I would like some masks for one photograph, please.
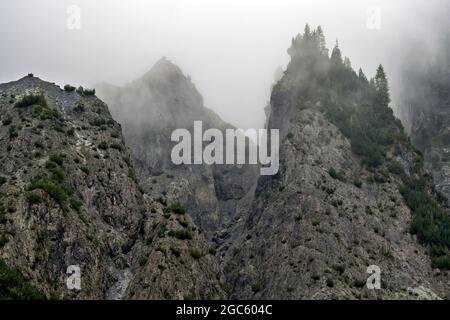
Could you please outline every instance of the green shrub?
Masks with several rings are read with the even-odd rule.
[[[85,108],[83,104],[81,103],[78,104],[74,107],[73,111],[77,113],[81,113],[85,112]]]
[[[153,237],[149,236],[148,236],[146,237],[145,237],[143,241],[146,246],[147,246],[151,245],[153,241]]]
[[[64,90],[68,92],[73,92],[75,89],[75,87],[68,84],[64,86]]]
[[[107,142],[103,141],[98,145],[98,148],[102,150],[106,150],[108,149],[108,145]]]
[[[167,200],[162,197],[158,197],[156,200],[156,201],[164,206],[167,206]]]
[[[88,96],[95,95],[96,92],[95,89],[84,89],[84,95]]]
[[[158,230],[158,237],[160,238],[164,238],[165,236],[165,234],[167,230],[167,226],[165,224],[161,224]]]
[[[81,167],[80,168],[81,172],[82,171],[87,175],[89,175],[90,171],[88,167],[84,166],[83,166]]]
[[[42,120],[49,120],[62,121],[62,116],[60,112],[56,109],[47,107],[42,108],[41,106],[36,106],[33,112]],[[58,123],[59,126],[62,127],[62,123]]]
[[[327,287],[331,288],[334,287],[334,281],[330,278],[329,277],[326,281],[326,283]]]
[[[36,148],[43,149],[44,147],[43,143],[39,141],[35,141],[34,144],[34,145]]]
[[[106,124],[106,121],[102,118],[98,117],[96,118],[89,123],[93,126],[97,126],[99,127]]]
[[[129,167],[128,172],[128,177],[136,183],[138,182],[136,174],[133,168],[131,167]]]
[[[210,247],[208,251],[210,253],[208,254],[215,255],[216,255],[217,251],[215,247]]]
[[[18,137],[18,132],[16,126],[10,126],[8,131],[9,133],[10,140],[11,139],[13,139]]]
[[[330,168],[328,172],[330,176],[334,179],[339,180],[343,182],[347,181],[346,180],[345,175],[342,173],[338,173],[334,168]]]
[[[148,257],[144,257],[146,256],[142,257],[139,259],[139,264],[141,267],[146,265],[148,261]]]
[[[377,174],[374,174],[373,178],[375,182],[381,184],[388,183],[389,181],[389,179],[383,175],[381,174],[375,173]]]
[[[188,222],[183,220],[179,220],[180,225],[185,228],[188,228],[189,227],[189,223]]]
[[[2,234],[0,234],[0,248],[3,248],[8,242],[8,237],[7,239],[6,235]],[[4,217],[3,213],[2,216]],[[1,289],[1,284],[0,287]],[[6,223],[6,220],[5,221]]]
[[[434,266],[438,266],[443,269],[450,269],[448,263],[450,243],[450,217],[446,211],[440,207],[438,203],[426,192],[426,183],[422,180],[404,178],[404,184],[400,187],[400,191],[408,206],[413,213],[413,220],[411,226],[411,232],[417,235],[420,242],[431,247],[430,253],[432,260]]]
[[[19,101],[15,104],[15,107],[20,108],[22,108],[34,105],[39,105],[43,107],[47,106],[47,103],[45,97],[41,94],[42,95],[37,95],[31,94],[25,96]]]
[[[158,197],[157,199],[156,197],[156,202],[157,202],[163,205],[163,206],[167,206],[167,200],[162,197]]]
[[[29,284],[22,275],[18,269],[8,267],[4,261],[0,257],[0,300],[44,300],[46,299],[45,295]]]
[[[362,288],[366,286],[367,281],[362,279],[355,279],[353,284],[355,284],[353,285],[357,288]]]
[[[175,204],[171,204],[167,209],[176,214],[184,215],[186,213],[186,209],[178,203],[173,203]]]
[[[202,253],[199,250],[193,249],[189,251],[191,252],[190,253],[193,258],[197,260],[201,258],[202,257],[203,257]]]
[[[334,265],[333,268],[336,271],[341,274],[344,273],[345,269],[345,266],[344,266],[340,264],[336,264],[338,265]]]
[[[71,198],[70,201],[70,206],[79,213],[81,212],[81,209],[83,205],[83,202],[74,198]]]
[[[166,252],[166,248],[162,247],[164,246],[158,245],[155,249],[155,251],[160,252],[165,254]]]
[[[399,162],[395,161],[388,164],[388,169],[390,173],[398,175],[402,175],[404,174],[404,170],[402,166]]]
[[[47,161],[46,165],[46,169],[51,173],[52,173],[52,179],[57,182],[61,184],[64,180],[65,176],[64,172],[55,162],[51,161]]]
[[[61,133],[65,133],[63,126],[61,123],[54,123],[52,126],[53,130],[54,130]]]
[[[252,284],[251,288],[254,293],[256,293],[260,291],[261,289],[260,283],[258,282],[256,282]]]
[[[2,224],[6,224],[7,220],[5,212],[3,211],[4,209],[3,207],[1,211],[0,209],[0,225]],[[0,248],[4,246],[5,245],[0,243]],[[1,243],[1,239],[0,241]]]
[[[3,125],[6,126],[10,125],[12,122],[12,118],[13,117],[9,116],[5,118],[2,122]]]
[[[64,161],[63,156],[61,155],[53,154],[49,156],[50,161],[51,161],[55,163],[60,166],[62,166]]]
[[[186,229],[182,229],[180,230],[173,230],[169,231],[168,235],[175,238],[182,240],[188,240],[192,239],[192,234],[190,230]]]
[[[44,175],[45,176],[39,176],[33,179],[28,189],[31,191],[38,189],[42,189],[54,199],[63,209],[66,208],[66,202],[71,191],[63,185],[51,179]]]
[[[42,197],[39,193],[35,192],[31,191],[33,192],[27,192],[26,194],[26,198],[28,202],[32,205],[39,204],[43,202],[43,198]]]
[[[337,171],[333,168],[331,168],[328,170],[328,174],[334,179],[337,179],[338,175]]]
[[[171,246],[169,247],[171,248],[169,248],[171,252],[174,256],[179,257],[181,253],[179,249],[175,247]]]
[[[2,176],[0,176],[0,187],[7,182],[7,178]]]
[[[444,256],[440,256],[432,257],[432,266],[435,268],[437,268],[445,270],[450,270],[450,255],[442,255]]]
[[[123,150],[123,146],[122,145],[117,143],[114,143],[109,146],[113,149],[115,149],[121,151]]]
[[[73,128],[71,128],[66,131],[66,135],[70,137],[73,137],[75,133],[75,129]]]
[[[362,181],[358,178],[354,178],[353,183],[357,188],[361,188],[362,186]]]

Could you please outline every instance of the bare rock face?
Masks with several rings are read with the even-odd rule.
[[[231,250],[224,270],[233,288],[231,298],[292,299],[356,299],[367,298],[401,299],[415,296],[408,294],[407,288],[423,286],[441,293],[448,293],[448,283],[440,277],[435,278],[427,253],[408,232],[411,219],[410,211],[403,202],[397,186],[398,182],[394,176],[389,176],[387,182],[381,184],[372,181],[373,174],[365,169],[353,154],[348,141],[335,126],[329,123],[319,111],[307,108],[291,118],[288,136],[282,142],[280,159],[283,159],[280,174],[268,181],[260,180],[252,212],[246,223],[245,233]],[[381,270],[382,290],[370,290],[366,288],[367,268],[376,264]],[[329,168],[334,168],[340,175],[339,180],[330,176]]]
[[[135,283],[134,276],[144,274],[147,269],[158,270],[157,241],[144,247],[142,243],[152,231],[150,225],[169,224],[159,208],[151,200],[145,199],[137,181],[128,151],[124,144],[120,125],[113,120],[106,105],[96,97],[92,91],[67,89],[63,90],[53,84],[41,80],[30,75],[18,81],[0,85],[0,104],[2,124],[0,128],[0,174],[1,178],[0,195],[0,256],[8,265],[19,269],[27,280],[49,297],[68,299],[124,299],[129,283]],[[186,293],[195,298],[206,296],[221,297],[217,266],[214,255],[202,256],[208,253],[208,246],[201,236],[191,229],[192,237],[181,249],[183,260],[187,265],[198,263],[200,271],[182,274],[183,279],[191,284],[186,286]],[[149,290],[133,285],[133,292],[136,297],[181,297],[180,289],[176,287],[164,287],[165,283],[161,278],[158,286],[152,285]],[[81,290],[70,290],[66,287],[67,269],[71,264],[81,268]],[[175,279],[182,273],[181,269],[172,268],[163,273],[164,278]],[[194,248],[203,254],[198,259],[188,254]],[[148,254],[148,263],[135,265],[137,258],[142,259]]]
[[[256,166],[212,165],[173,165],[171,158],[171,149],[177,144],[171,141],[171,135],[174,130],[183,128],[193,132],[194,121],[202,121],[204,130],[215,128],[223,131],[235,128],[220,119],[215,113],[203,106],[203,99],[189,78],[184,75],[178,67],[165,59],[161,59],[150,71],[141,78],[121,88],[103,84],[98,87],[99,94],[110,106],[113,115],[123,126],[125,139],[131,150],[133,160],[144,189],[154,197],[165,196],[169,202],[179,202],[188,209],[194,221],[205,233],[206,240],[214,240],[219,244],[232,241],[235,233],[226,231],[239,229],[238,221],[245,213],[251,200],[258,175]]]
[[[450,196],[450,140],[447,140],[450,135],[450,129],[448,126],[448,120],[450,116],[448,112],[448,103],[443,103],[439,109],[429,106],[429,108],[421,112],[419,116],[414,119],[411,130],[411,136],[412,142],[417,148],[423,152],[425,161],[426,168],[433,174],[435,187],[449,202]]]
[[[145,220],[144,229],[146,236],[143,242],[139,243],[134,249],[132,268],[133,277],[126,293],[126,299],[179,299],[222,299],[226,298],[224,279],[217,260],[215,247],[209,246],[199,228],[195,226],[188,214],[175,212],[154,201],[151,206],[157,209]]]
[[[120,126],[112,119],[105,104],[93,96],[80,95],[76,92],[65,92],[56,86],[33,77],[27,77],[15,82],[1,85],[0,94],[2,115],[1,140],[1,172],[7,181],[2,187],[2,203],[12,208],[6,215],[6,222],[1,226],[2,237],[6,240],[1,249],[1,256],[9,263],[17,267],[41,289],[47,294],[63,298],[105,298],[107,289],[115,280],[115,270],[127,263],[127,256],[137,238],[143,213],[145,209],[141,193],[130,172],[134,169],[127,164],[128,154],[123,143]],[[79,292],[66,290],[66,270],[69,265],[79,265],[81,269],[83,290]],[[19,106],[15,104],[33,96],[39,96],[45,100]]]

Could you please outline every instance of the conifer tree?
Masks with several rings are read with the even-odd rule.
[[[320,48],[321,53],[328,56],[328,50],[326,46],[326,41],[322,27],[320,25],[317,27],[316,34],[316,39],[318,44],[319,50]]]
[[[352,69],[352,67],[350,59],[347,57],[346,56],[344,60],[344,64],[348,69]]]
[[[311,30],[309,26],[309,24],[306,24],[304,32],[304,38],[307,40],[311,39]]]
[[[377,70],[377,71],[374,82],[375,88],[377,92],[377,99],[380,104],[385,107],[389,107],[388,106],[391,100],[390,99],[389,89],[388,82],[384,69],[382,65],[380,65]]]
[[[343,63],[342,58],[341,50],[339,48],[338,41],[336,41],[336,44],[332,52],[331,57],[331,61],[336,64],[341,64]]]
[[[360,67],[358,75],[359,79],[365,83],[369,83],[369,82],[366,76],[361,68]]]

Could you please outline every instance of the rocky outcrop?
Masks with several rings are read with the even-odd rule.
[[[143,246],[142,241],[147,241],[152,227],[163,224],[170,209],[165,212],[150,199],[146,199],[137,181],[128,151],[124,144],[120,125],[113,120],[106,105],[95,96],[93,91],[77,89],[67,86],[65,90],[30,75],[18,81],[0,85],[0,104],[2,124],[0,128],[1,183],[0,190],[0,256],[8,265],[19,269],[27,279],[48,297],[67,299],[122,299],[135,276],[143,274],[145,268],[157,270],[165,277],[175,279],[182,273],[181,269],[158,270],[155,254],[159,242]],[[203,238],[192,230],[193,239],[183,239],[183,262],[188,265],[198,263],[202,272],[182,274],[183,279],[190,279],[191,285],[185,288],[194,299],[206,296],[217,297],[221,295],[215,258],[212,254],[198,259],[184,253],[196,249],[203,254],[207,253],[207,245]],[[158,298],[164,296],[180,297],[180,289],[175,287],[164,287],[165,283],[161,282],[148,288],[132,287],[136,297]],[[71,264],[81,268],[81,290],[70,290],[66,287],[67,269]],[[137,258],[142,259],[149,255],[148,263],[135,265]]]
[[[224,278],[216,258],[216,247],[208,245],[201,231],[193,222],[188,214],[172,211],[167,207],[157,202],[153,202],[152,207],[156,209],[145,221],[144,227],[145,239],[134,248],[131,272],[133,276],[126,292],[125,299],[162,299],[166,300],[179,299],[224,299],[226,295]]]
[[[377,183],[373,181],[373,173],[364,168],[352,152],[348,141],[336,127],[328,122],[321,113],[313,108],[300,111],[290,115],[289,135],[282,142],[280,159],[283,159],[279,176],[269,179],[260,179],[253,209],[241,239],[231,248],[225,270],[232,287],[232,298],[283,299],[400,299],[412,297],[405,289],[421,285],[441,293],[449,292],[446,278],[436,275],[432,268],[425,248],[421,247],[409,232],[411,213],[404,203],[397,187],[399,181],[393,176],[389,176],[389,182]],[[370,290],[366,288],[367,268],[375,264],[381,268],[382,290]],[[338,179],[331,177],[329,173],[330,167],[341,173]],[[275,111],[272,116],[280,115]]]
[[[280,172],[272,177],[260,177],[251,209],[242,234],[229,250],[223,263],[232,299],[402,299],[422,297],[447,297],[450,289],[447,271],[432,270],[428,247],[421,245],[411,233],[412,214],[399,191],[399,185],[413,176],[423,174],[420,155],[416,153],[405,137],[402,128],[386,104],[386,91],[379,91],[376,80],[369,83],[361,71],[359,76],[342,61],[340,49],[336,46],[330,59],[321,48],[320,33],[308,31],[294,39],[290,52],[292,59],[282,79],[273,88],[270,106],[269,129],[280,129]],[[370,290],[366,284],[369,266],[374,266],[381,271],[381,289]],[[420,293],[408,289],[422,287]]]

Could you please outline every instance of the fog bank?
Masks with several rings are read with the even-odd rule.
[[[342,0],[304,0],[132,0],[128,1],[112,0],[1,0],[0,5],[0,83],[14,80],[30,72],[44,79],[63,85],[67,83],[88,86],[105,81],[120,86],[141,76],[162,56],[166,56],[190,76],[204,97],[206,106],[217,112],[224,120],[242,128],[262,127],[264,123],[264,110],[276,70],[285,67],[289,58],[286,52],[292,37],[301,32],[307,22],[313,27],[322,24],[330,49],[338,39],[344,55],[350,57],[354,69],[361,67],[368,76],[373,76],[378,63],[384,64],[390,80],[394,110],[400,90],[402,70],[408,66],[408,59],[418,51],[423,52],[425,61],[432,56],[440,37],[448,31],[449,3],[441,0]],[[75,11],[66,12],[72,4],[80,8],[80,29],[67,28]],[[381,21],[372,22],[379,8]]]

